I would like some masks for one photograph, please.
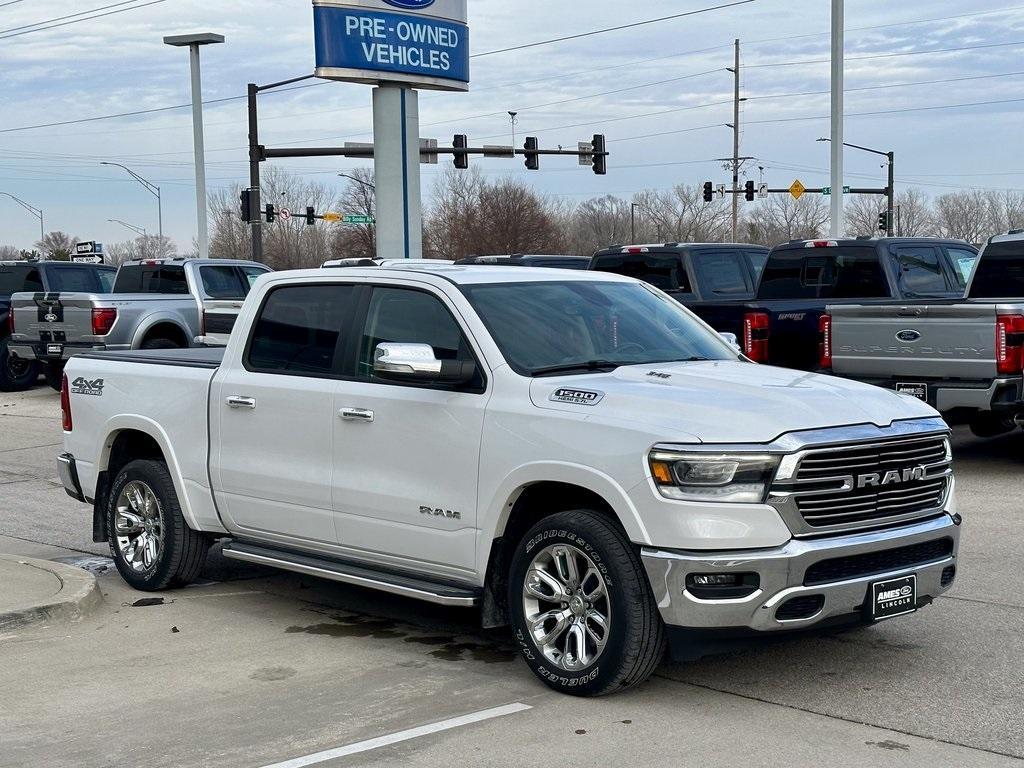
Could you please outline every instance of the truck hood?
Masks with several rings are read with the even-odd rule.
[[[650,428],[656,442],[767,443],[788,432],[831,427],[868,424],[885,427],[898,420],[935,417],[937,412],[919,400],[875,387],[830,376],[735,361],[710,361],[621,367],[612,372],[533,379],[530,398],[537,408],[576,412],[590,417]]]

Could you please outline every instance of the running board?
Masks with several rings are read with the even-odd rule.
[[[263,565],[335,581],[364,587],[445,606],[470,607],[478,605],[482,598],[482,589],[449,585],[416,577],[377,570],[367,565],[329,559],[230,540],[223,546],[223,555],[228,558]]]

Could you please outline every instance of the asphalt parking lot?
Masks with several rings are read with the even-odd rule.
[[[126,587],[104,558],[107,548],[90,542],[90,510],[67,497],[57,481],[53,460],[61,440],[57,394],[42,387],[24,394],[0,394],[0,553],[72,562],[97,572],[104,602],[79,623],[37,626],[0,636],[0,766],[210,766],[501,765],[716,765],[971,766],[1020,765],[1024,753],[1024,432],[984,441],[959,430],[954,441],[960,510],[966,519],[957,582],[952,592],[917,614],[854,632],[795,638],[684,665],[664,663],[652,681],[633,692],[597,700],[570,699],[549,691],[536,681],[502,634],[481,634],[471,612],[440,608],[323,581],[260,570],[212,557],[201,583],[151,599]]]

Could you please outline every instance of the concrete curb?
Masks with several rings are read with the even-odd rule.
[[[102,602],[102,596],[94,575],[82,569],[56,562],[10,555],[0,555],[0,565],[31,567],[50,573],[62,583],[58,593],[42,601],[11,610],[0,612],[0,634],[6,633],[40,623],[62,623],[80,620]]]

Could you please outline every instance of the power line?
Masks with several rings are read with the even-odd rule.
[[[0,3],[0,8],[1,8],[18,3],[24,1],[22,0],[10,0],[7,2]]]
[[[677,14],[587,32],[520,45],[475,54],[470,58],[477,58],[542,46],[562,42],[584,38],[605,33],[638,27],[705,13],[748,4],[756,0],[736,0],[736,1]]]
[[[119,2],[85,11],[78,12],[38,22],[11,28],[0,30],[0,35],[44,25],[100,11],[131,4],[139,0],[122,0]]]
[[[881,54],[873,54],[861,56],[845,56],[845,62],[924,55],[944,53],[1017,46],[1024,45],[1024,41],[1013,41],[1011,42],[995,43],[918,51],[910,51]],[[801,66],[815,64],[830,63],[831,59],[817,59],[815,60],[801,60],[747,65],[746,69],[792,66]]]
[[[13,34],[0,35],[0,40],[8,39],[36,32],[43,31],[95,19],[130,11],[166,2],[166,0],[152,0],[149,2],[127,8],[123,8],[73,20],[13,33]]]

